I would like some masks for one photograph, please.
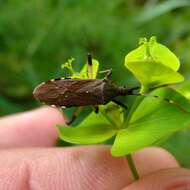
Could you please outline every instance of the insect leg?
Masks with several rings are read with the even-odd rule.
[[[127,110],[128,108],[128,106],[119,101],[115,99],[114,99],[111,101],[118,105],[122,107]]]
[[[99,71],[99,73],[106,73],[105,77],[104,75],[104,80],[109,80],[107,79],[111,76],[112,72],[112,69],[107,69],[109,70]]]
[[[96,112],[96,115],[99,111],[99,107],[97,106],[93,106],[95,114]]]
[[[79,114],[80,114],[83,109],[83,107],[81,106],[79,107],[74,111],[70,120],[66,122],[67,125],[71,125],[75,120]]]

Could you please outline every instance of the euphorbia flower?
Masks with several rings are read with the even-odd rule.
[[[155,37],[151,37],[149,41],[148,42],[146,38],[141,39],[139,43],[140,43],[140,46],[136,49],[127,54],[125,58],[125,65],[134,75],[140,82],[142,86],[141,93],[145,92],[149,91],[149,90],[159,86],[171,84],[181,82],[185,79],[184,78],[183,76],[177,72],[180,66],[180,64],[179,60],[168,48],[161,44],[157,42]]]

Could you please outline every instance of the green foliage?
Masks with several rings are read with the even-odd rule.
[[[179,59],[175,56],[175,54],[170,51],[167,47],[161,44],[156,41],[156,37],[151,37],[149,41],[148,42],[146,38],[141,38],[139,41],[140,46],[136,49],[132,51],[126,56],[125,61],[126,67],[129,62],[144,61],[150,61],[157,62],[164,65],[164,66],[168,67],[174,71],[176,71],[179,69],[180,65]]]
[[[181,85],[176,88],[177,91],[183,95],[188,99],[190,100],[190,82],[188,81],[185,82]]]
[[[143,24],[153,19],[169,12],[177,8],[188,6],[190,6],[190,4],[189,0],[171,0],[167,1],[164,1],[159,4],[155,7],[151,5],[146,7],[145,8],[139,15],[135,20],[141,24]]]
[[[137,62],[131,62],[127,64],[128,69],[134,72],[137,79],[141,82],[142,86],[142,92],[145,92],[156,87],[164,85],[169,84],[177,83],[183,81],[184,79],[182,75],[174,71],[168,67],[166,67],[158,62],[153,62],[155,61],[147,60],[149,61]]]
[[[106,105],[100,106],[100,110],[99,114],[92,113],[82,122],[76,128],[59,126],[60,138],[68,142],[78,144],[96,144],[107,140],[114,136],[116,137],[111,150],[113,156],[124,156],[140,149],[154,144],[171,135],[180,130],[187,128],[190,123],[190,102],[182,95],[174,89],[167,87],[163,88],[158,86],[165,84],[180,82],[183,78],[181,75],[176,72],[180,65],[179,61],[173,53],[164,46],[156,42],[154,37],[148,42],[143,38],[143,45],[129,53],[126,57],[125,66],[133,72],[137,79],[141,80],[141,93],[146,97],[142,98],[138,98],[132,105],[127,115],[120,107],[112,103]],[[156,86],[158,88],[152,91]],[[151,91],[152,93],[146,94]]]
[[[141,148],[155,144],[162,139],[167,137],[176,132],[185,128],[189,126],[190,122],[190,103],[182,96],[174,90],[167,88],[159,89],[149,95],[157,95],[162,98],[157,98],[153,96],[147,97],[142,101],[134,112],[125,129],[120,130],[117,135],[114,144],[112,148],[112,154],[116,156],[121,156],[135,151]],[[168,98],[173,95],[172,102],[163,101],[162,97]],[[164,92],[165,96],[161,96]],[[159,92],[160,89],[162,93]]]
[[[96,59],[92,59],[92,65],[90,66],[89,67],[88,63],[84,65],[79,73],[76,72],[73,68],[73,63],[75,59],[73,58],[69,59],[68,60],[66,63],[62,64],[61,68],[64,69],[68,69],[68,71],[69,71],[71,75],[67,76],[70,78],[79,78],[86,79],[90,78],[95,79],[97,76],[99,67],[99,63]],[[88,76],[89,74],[89,73],[93,76]]]
[[[122,126],[123,121],[124,123],[124,112],[123,108],[122,108],[116,104],[111,102],[109,103],[105,106],[100,106],[100,111],[103,116],[111,123],[114,128],[120,129]]]
[[[71,75],[72,77],[75,73],[75,72],[73,68],[72,64],[75,59],[73,58],[69,58],[71,59],[67,59],[69,60],[65,63],[61,65],[61,68],[64,69],[68,69],[69,71],[72,75]]]
[[[109,105],[108,109],[104,110],[105,109],[104,107],[100,108],[100,112],[101,113],[97,114],[93,112],[85,119],[75,128],[64,126],[58,126],[59,130],[59,137],[64,140],[71,143],[80,144],[95,144],[106,141],[107,140],[114,136],[116,132],[116,130],[114,127],[114,123],[110,122],[110,120],[106,118],[109,117],[114,114],[112,112]],[[110,112],[109,113],[105,115],[106,112]]]
[[[100,123],[101,125],[95,123],[95,124],[86,127],[86,125],[79,127],[79,126],[76,128],[69,128],[61,126],[58,126],[59,132],[59,137],[63,140],[71,143],[78,144],[94,144],[101,143],[111,138],[115,134],[115,130],[108,125],[104,125],[103,123]]]
[[[140,43],[141,45],[136,49],[132,51],[128,54],[127,55],[125,59],[125,65],[135,76],[141,83],[142,87],[142,91],[148,91],[149,89],[157,87],[162,85],[180,82],[184,80],[183,76],[176,72],[179,68],[180,64],[178,58],[166,47],[156,42],[156,38],[152,37],[148,43],[146,39],[146,38],[142,40],[141,38]]]

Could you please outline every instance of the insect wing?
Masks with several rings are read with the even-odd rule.
[[[57,86],[59,87],[59,91],[60,97],[59,103],[68,107],[71,106],[78,106],[93,105],[97,105],[102,103],[101,100],[102,95],[101,92],[101,85],[103,85],[102,80],[94,80],[86,79],[88,80],[74,79],[70,79],[72,80],[62,81],[57,81]]]
[[[64,106],[65,106],[69,107],[74,106],[97,105],[102,104],[102,85],[104,85],[102,80],[94,80],[89,79],[85,80],[79,79],[62,79],[58,80],[54,80],[48,81],[36,87],[34,91],[34,95],[36,99],[49,105]]]

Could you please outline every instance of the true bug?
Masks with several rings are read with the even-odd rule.
[[[103,79],[56,79],[47,81],[43,83],[36,87],[33,94],[36,99],[49,105],[62,106],[68,107],[77,106],[86,106],[91,105],[93,106],[106,104],[110,101],[114,101],[114,97],[121,96],[132,95],[135,88],[119,87],[114,84],[106,77]]]
[[[126,108],[128,107],[115,99],[118,96],[134,95],[133,91],[139,87],[132,88],[124,87],[117,86],[109,80],[112,70],[108,70],[107,73],[103,79],[81,79],[63,78],[53,79],[42,83],[36,87],[33,93],[34,97],[38,100],[48,105],[53,105],[59,107],[87,106],[95,106],[107,104],[110,100],[121,106]],[[91,76],[91,70],[92,60],[91,55],[88,55],[88,76]],[[76,113],[69,123],[70,124],[76,117]]]

